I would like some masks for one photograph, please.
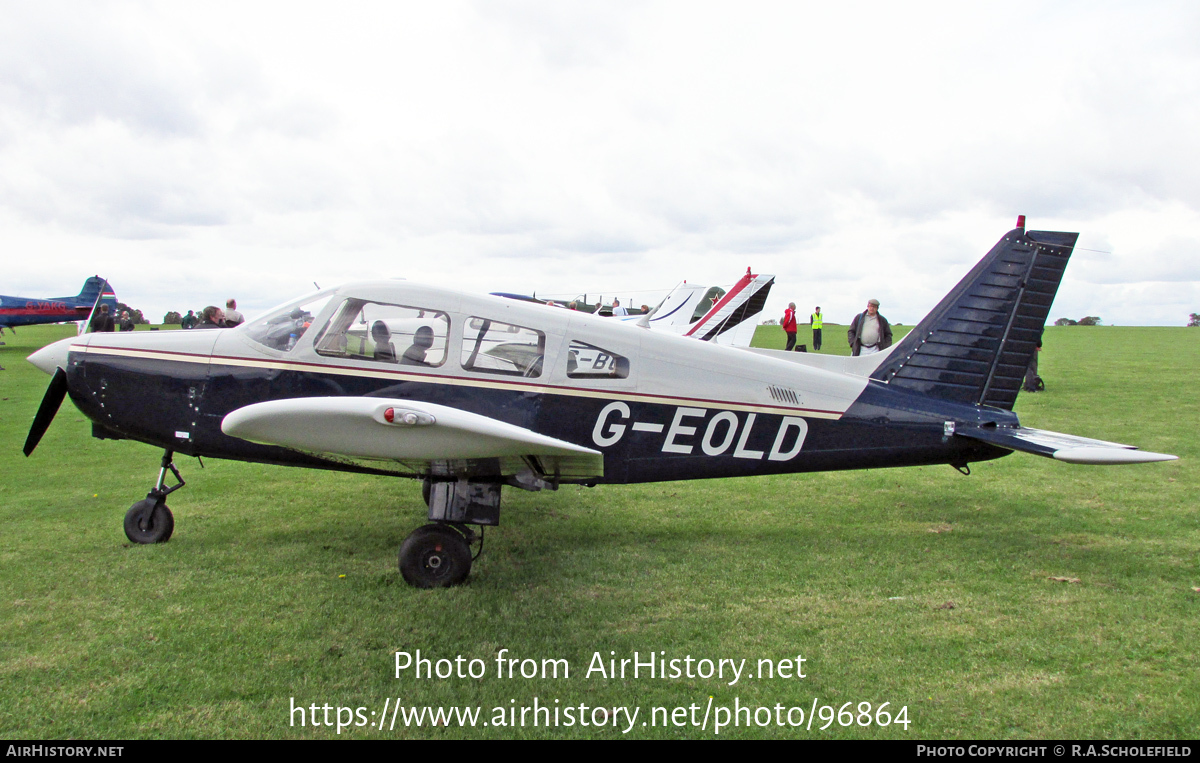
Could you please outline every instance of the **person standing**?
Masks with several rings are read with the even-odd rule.
[[[224,313],[219,307],[213,306],[208,306],[202,311],[201,320],[195,327],[195,329],[206,329],[225,328],[224,321],[225,318]]]
[[[90,326],[90,332],[115,332],[115,323],[108,304],[101,304],[99,311],[92,319]]]
[[[795,347],[797,330],[796,307],[795,302],[790,302],[781,320],[780,324],[784,331],[787,337],[787,341],[785,351],[792,351]]]
[[[1036,392],[1044,390],[1044,384],[1038,374],[1038,356],[1042,349],[1042,341],[1043,331],[1039,331],[1036,341],[1034,351],[1032,355],[1023,380],[1022,389],[1029,392]]]
[[[232,328],[244,322],[244,317],[236,308],[236,300],[231,298],[227,300],[227,308],[224,312],[225,316],[225,327]]]
[[[876,299],[870,299],[867,304],[867,308],[863,313],[856,315],[848,331],[848,339],[853,356],[868,355],[878,352],[892,345],[892,331],[889,323],[885,317],[878,313],[880,302]]]
[[[817,306],[814,312],[810,315],[810,319],[812,331],[813,345],[815,351],[821,351],[822,341],[823,318],[820,306]]]

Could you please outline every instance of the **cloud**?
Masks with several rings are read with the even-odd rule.
[[[577,0],[568,4],[536,2],[525,0],[477,0],[470,5],[488,25],[494,25],[507,32],[511,43],[531,45],[550,68],[566,68],[584,66],[604,67],[625,50],[630,29],[630,16],[639,8],[639,4],[623,0]]]
[[[1170,309],[1140,303],[1168,280],[1184,300],[1197,282],[1200,203],[1192,177],[1199,172],[1200,13],[1184,4],[1118,5],[811,4],[454,2],[276,6],[217,2],[203,5],[13,5],[0,36],[0,246],[55,260],[57,269],[94,270],[97,256],[131,301],[152,313],[237,296],[242,304],[274,304],[318,282],[402,273],[477,290],[567,292],[668,289],[681,279],[730,282],[748,266],[779,276],[769,313],[790,301],[820,303],[833,320],[846,319],[875,295],[891,320],[917,321],[1024,212],[1034,227],[1084,233],[1059,301],[1118,322],[1167,320]],[[44,284],[33,262],[19,274]]]

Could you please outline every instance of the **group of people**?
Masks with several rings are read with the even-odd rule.
[[[865,311],[855,316],[848,330],[848,340],[853,356],[868,355],[878,352],[890,346],[893,338],[891,326],[885,317],[878,312],[880,304],[878,300],[873,298],[868,301]],[[796,338],[798,327],[795,303],[791,301],[781,320],[781,325],[787,337],[786,351],[792,351],[796,346]],[[814,350],[820,351],[822,346],[823,320],[821,309],[818,305],[810,316]]]
[[[135,326],[134,321],[127,310],[123,311],[119,319],[115,319],[108,304],[102,304],[97,312],[92,316],[89,326],[89,332],[113,332],[118,330],[123,331],[133,331]]]
[[[853,356],[865,356],[879,352],[891,346],[893,339],[892,329],[886,318],[878,312],[880,302],[873,298],[867,301],[866,310],[855,316],[849,327],[847,335]],[[1042,349],[1042,332],[1038,332],[1034,350],[1022,382],[1022,390],[1035,393],[1045,389],[1044,381],[1038,374],[1038,356]],[[796,306],[793,301],[788,307],[780,323],[787,336],[786,351],[792,351],[796,344],[797,325]],[[814,349],[820,352],[822,341],[822,317],[819,305],[810,316]]]
[[[191,310],[181,319],[181,328],[188,329],[232,328],[244,322],[244,316],[237,310],[236,299],[227,300],[225,309],[212,305],[205,307],[198,316]]]

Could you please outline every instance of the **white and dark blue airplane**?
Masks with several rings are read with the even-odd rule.
[[[53,377],[23,449],[30,455],[67,395],[92,422],[95,438],[139,440],[164,450],[156,486],[125,517],[126,536],[138,543],[166,542],[175,526],[165,498],[184,484],[173,462],[174,453],[423,479],[430,523],[411,533],[400,549],[399,567],[408,583],[425,588],[458,584],[467,577],[484,526],[498,525],[502,486],[536,490],[571,484],[593,485],[939,464],[969,472],[969,464],[1023,451],[1075,464],[1124,464],[1175,459],[1129,446],[1023,427],[1011,409],[1078,234],[1025,230],[1021,222],[1001,240],[906,337],[886,351],[860,358],[728,347],[579,312],[397,280],[352,283],[306,296],[232,330],[82,335],[47,346],[29,358]]]
[[[87,320],[100,304],[108,304],[115,318],[117,300],[112,288],[104,278],[94,276],[86,279],[80,293],[74,296],[41,299],[0,295],[0,328]]]

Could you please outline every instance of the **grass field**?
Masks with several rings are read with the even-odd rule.
[[[425,514],[416,482],[213,461],[180,460],[188,486],[171,497],[177,529],[167,545],[131,546],[120,529],[123,513],[151,487],[160,453],[146,445],[92,439],[83,416],[67,402],[36,453],[26,460],[19,449],[49,379],[22,358],[74,327],[39,327],[4,336],[0,378],[0,738],[325,738],[339,736],[330,726],[300,726],[291,705],[363,708],[341,738],[622,738],[710,738],[719,708],[750,705],[752,712],[722,738],[1196,738],[1200,724],[1200,675],[1195,664],[1200,620],[1200,514],[1197,373],[1200,368],[1200,329],[1068,327],[1047,329],[1040,369],[1048,390],[1017,401],[1023,424],[1180,454],[1180,462],[1122,467],[1073,466],[1023,454],[975,465],[969,478],[945,467],[585,488],[535,494],[506,490],[502,526],[491,531],[467,586],[420,592],[402,583],[395,551]],[[608,678],[586,674],[594,655],[628,659],[636,652],[672,658],[745,659],[750,678]],[[636,722],[602,726],[497,726],[494,710],[533,705],[640,707]],[[479,706],[489,726],[378,727],[380,713],[398,696],[405,706]],[[896,714],[904,706],[909,726],[788,726],[786,709],[815,703],[858,715],[862,701]],[[482,659],[484,678],[395,678],[395,652],[419,650],[423,657]],[[498,678],[495,659],[503,648],[510,659],[566,659],[570,677]],[[800,656],[806,678],[762,677],[758,662]],[[754,707],[783,707],[785,725],[753,726]],[[678,724],[670,709],[705,716],[711,696],[714,710],[705,727]],[[825,350],[845,353],[844,327],[829,326]],[[783,345],[778,327],[762,327],[760,343]]]

